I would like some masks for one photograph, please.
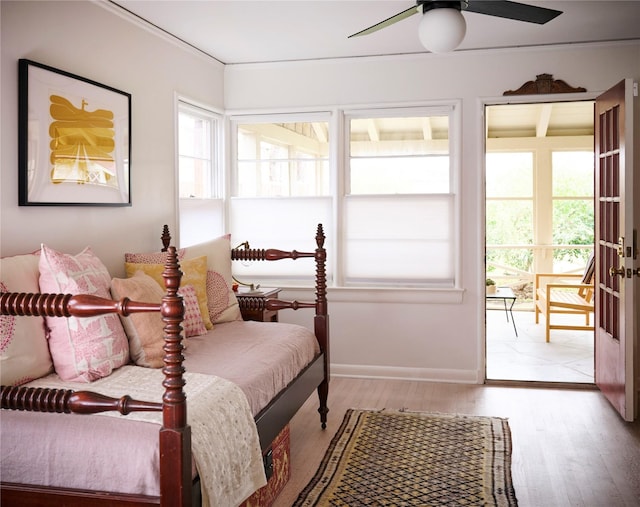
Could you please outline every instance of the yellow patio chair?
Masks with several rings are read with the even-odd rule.
[[[594,287],[593,282],[595,266],[595,259],[592,253],[583,274],[536,273],[535,278],[534,292],[535,298],[535,321],[538,325],[540,314],[544,314],[546,321],[546,327],[545,332],[546,342],[550,342],[550,330],[554,329],[561,330],[594,330],[594,326],[591,320],[591,315],[594,311],[594,301],[593,297]],[[554,314],[573,314],[582,315],[585,320],[584,325],[577,324],[553,324],[550,317]]]

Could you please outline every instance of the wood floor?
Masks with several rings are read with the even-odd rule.
[[[640,506],[640,421],[625,423],[597,390],[585,389],[574,390],[524,387],[514,387],[340,378],[331,380],[329,399],[329,422],[326,430],[321,430],[317,411],[317,396],[312,396],[291,422],[291,479],[273,507],[290,507],[314,473],[331,439],[337,430],[347,408],[407,408],[413,410],[495,416],[508,418],[513,440],[512,473],[519,507],[597,507]]]

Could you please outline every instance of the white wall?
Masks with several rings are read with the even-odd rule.
[[[457,99],[462,101],[463,132],[462,187],[462,286],[464,290],[463,302],[434,304],[430,302],[410,304],[386,301],[383,295],[378,302],[360,302],[357,297],[337,289],[329,290],[332,340],[333,373],[476,382],[483,380],[484,332],[484,237],[483,122],[481,116],[484,103],[501,103],[504,90],[513,90],[542,73],[549,73],[573,86],[585,86],[591,98],[626,77],[640,78],[640,44],[636,42],[615,45],[568,46],[551,48],[464,52],[441,55],[432,54],[271,64],[235,65],[225,67],[225,108],[230,112],[282,110],[298,107],[319,109],[360,105],[376,105]],[[416,292],[408,294],[409,299],[416,297]]]
[[[175,231],[176,218],[174,132],[174,96],[178,93],[218,108],[223,107],[223,68],[222,64],[150,32],[93,2],[4,1],[0,2],[1,16],[1,160],[0,183],[1,214],[0,254],[4,256],[36,250],[42,242],[62,251],[75,253],[89,244],[105,263],[114,276],[124,276],[124,251],[155,251],[159,248],[162,225],[166,223]],[[113,87],[132,94],[132,132],[131,179],[132,207],[112,208],[82,207],[18,207],[17,127],[18,63],[19,58],[27,58]]]

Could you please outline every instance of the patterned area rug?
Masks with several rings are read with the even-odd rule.
[[[300,494],[293,507],[324,506],[356,507],[361,506],[497,506],[517,506],[511,475],[511,437],[507,421],[501,418],[437,414],[387,410],[375,411],[349,409],[314,477]]]

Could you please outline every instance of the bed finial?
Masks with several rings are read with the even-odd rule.
[[[166,252],[171,242],[171,236],[169,231],[169,227],[166,223],[163,227],[163,231],[162,233],[161,240],[163,245],[162,252]]]
[[[316,241],[318,248],[323,248],[325,240],[325,235],[324,233],[322,224],[321,223],[317,225]]]

